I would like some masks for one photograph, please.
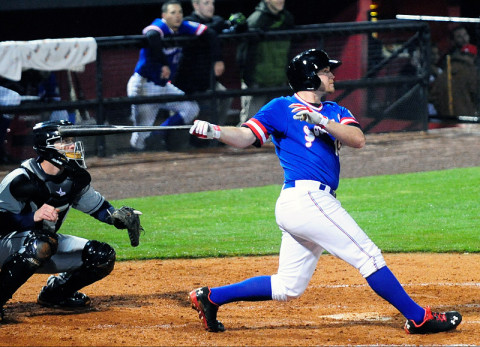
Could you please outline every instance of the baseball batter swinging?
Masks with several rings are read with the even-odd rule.
[[[205,286],[192,291],[189,296],[193,308],[197,310],[206,330],[214,332],[224,331],[224,325],[217,320],[218,307],[229,302],[270,300],[285,301],[300,297],[307,287],[321,254],[325,251],[345,261],[356,268],[375,292],[401,312],[407,319],[404,330],[412,334],[434,333],[456,329],[463,317],[456,311],[441,313],[432,312],[429,307],[423,308],[413,301],[387,266],[380,250],[351,217],[336,198],[340,169],[339,152],[342,145],[361,149],[365,143],[365,138],[359,124],[350,111],[334,102],[321,102],[322,96],[335,91],[333,70],[341,65],[340,61],[330,59],[325,51],[311,49],[300,54],[291,60],[287,70],[287,77],[295,95],[273,99],[252,118],[240,127],[220,127],[201,120],[196,121],[190,130],[191,134],[203,139],[216,139],[231,146],[242,148],[252,145],[259,147],[271,137],[284,172],[284,184],[276,204],[275,214],[277,223],[282,233],[278,272],[271,276],[257,276],[235,284],[212,288]]]

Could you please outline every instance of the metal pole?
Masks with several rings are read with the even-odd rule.
[[[96,113],[97,124],[101,125],[105,124],[104,108],[103,99],[103,84],[102,61],[101,52],[99,49],[97,52],[96,67],[96,78],[97,86],[96,91],[98,104],[97,105],[97,115]],[[105,136],[100,136],[96,138],[96,151],[97,156],[102,157],[106,157],[105,140]]]

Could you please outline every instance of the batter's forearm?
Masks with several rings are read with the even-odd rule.
[[[247,128],[243,127],[224,126],[220,127],[220,131],[221,129],[219,141],[231,146],[238,148],[245,148],[253,144],[256,139],[251,130]]]
[[[356,126],[352,126],[338,123],[333,121],[329,121],[325,128],[330,134],[340,141],[343,145],[355,148],[360,148],[364,147],[365,143],[365,137],[362,130]]]

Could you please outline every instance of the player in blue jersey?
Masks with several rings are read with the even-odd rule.
[[[161,95],[184,95],[184,92],[171,83],[175,77],[182,54],[182,47],[165,47],[162,41],[163,37],[182,35],[197,36],[205,34],[212,50],[212,59],[220,59],[220,47],[213,31],[202,24],[183,20],[183,11],[179,1],[173,0],[165,2],[162,6],[162,18],[157,18],[149,25],[143,29],[143,34],[147,36],[148,46],[140,50],[139,58],[134,72],[127,85],[127,95],[131,97]],[[191,124],[199,112],[199,105],[194,101],[175,101],[177,102],[153,103],[132,105],[132,113],[131,117],[134,125],[143,126],[150,126],[154,124],[159,110],[164,109],[168,110],[173,114],[161,124],[167,126]],[[130,144],[133,149],[141,151],[146,147],[145,140],[152,134],[148,132],[136,132],[131,135]],[[165,136],[162,132],[158,134],[158,136]]]
[[[205,286],[192,291],[189,296],[192,307],[197,310],[206,330],[216,332],[225,330],[223,324],[217,320],[218,307],[229,302],[270,300],[285,301],[300,297],[307,287],[321,254],[325,251],[345,261],[356,268],[374,291],[400,311],[407,319],[404,329],[411,334],[442,332],[455,329],[463,319],[459,312],[453,311],[442,313],[432,312],[429,307],[423,308],[411,299],[387,266],[380,250],[342,207],[335,194],[339,180],[339,152],[341,145],[359,148],[365,145],[365,138],[359,124],[350,111],[334,102],[321,102],[322,97],[335,91],[333,70],[342,63],[337,60],[331,60],[325,51],[312,49],[304,52],[292,59],[286,72],[294,96],[275,98],[257,112],[255,116],[239,127],[222,127],[198,120],[191,126],[190,133],[200,138],[215,139],[234,147],[261,146],[270,136],[276,148],[276,152],[284,171],[284,184],[276,204],[275,214],[277,223],[282,232],[278,272],[271,276],[257,276],[235,284],[212,288]]]

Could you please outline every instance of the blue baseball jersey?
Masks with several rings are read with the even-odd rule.
[[[302,104],[338,123],[356,126],[360,126],[358,122],[348,109],[333,102],[327,101],[316,107],[300,98],[296,93],[292,96],[282,97],[274,99],[260,109],[257,114],[242,125],[251,129],[257,138],[256,146],[261,146],[270,136],[275,146],[277,155],[284,172],[285,183],[297,180],[312,180],[319,181],[330,186],[334,191],[338,187],[340,171],[339,151],[341,143],[325,131],[321,126],[293,119],[291,104]]]
[[[178,35],[188,35],[197,36],[203,34],[207,28],[204,24],[188,21],[183,21],[180,26],[177,32],[174,32],[166,23],[163,19],[156,18],[149,26],[144,28],[142,32],[145,35],[149,30],[154,30],[160,33],[161,37],[164,37]],[[160,78],[162,65],[161,61],[152,57],[150,48],[146,47],[141,49],[139,58],[134,71],[158,85],[165,85],[167,81]],[[163,52],[167,58],[169,67],[171,71],[170,80],[174,80],[182,54],[182,47],[164,47]]]

